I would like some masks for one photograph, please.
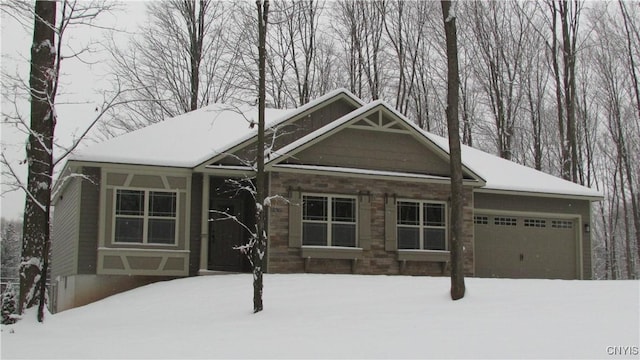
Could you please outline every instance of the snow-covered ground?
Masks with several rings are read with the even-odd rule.
[[[265,275],[265,310],[258,314],[252,314],[252,287],[250,274],[196,277],[154,284],[114,296],[83,307],[48,316],[44,324],[37,324],[32,313],[16,325],[2,326],[2,358],[352,358],[638,358],[640,342],[640,281],[625,281],[500,280],[467,278],[467,297],[454,303],[448,298],[449,279],[428,277],[333,275]]]

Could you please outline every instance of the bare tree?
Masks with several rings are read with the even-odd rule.
[[[53,162],[53,138],[56,119],[54,106],[55,102],[55,84],[57,75],[55,37],[57,4],[53,2],[36,1],[34,15],[33,45],[31,49],[31,63],[29,87],[31,96],[31,117],[29,142],[27,147],[28,175],[26,187],[27,196],[25,206],[23,225],[23,239],[20,269],[20,294],[18,306],[18,313],[39,303],[38,320],[43,321],[44,298],[50,237],[50,208]]]
[[[386,15],[384,1],[379,0],[371,1],[354,1],[342,0],[335,3],[334,12],[336,16],[336,35],[345,46],[347,69],[350,81],[350,90],[362,98],[379,99],[383,94],[384,80],[384,54],[382,41],[384,30],[384,20]]]
[[[224,102],[236,93],[237,89],[233,83],[237,75],[237,68],[234,61],[237,54],[236,44],[230,41],[227,29],[234,18],[224,15],[229,6],[222,2],[210,0],[173,0],[162,2],[152,2],[148,4],[147,12],[149,20],[127,46],[117,46],[113,40],[110,46],[112,57],[112,72],[117,75],[124,89],[131,90],[126,98],[131,101],[118,112],[102,130],[109,133],[109,127],[114,127],[119,130],[129,131],[217,102]]]
[[[266,38],[269,9],[269,0],[256,0],[258,14],[259,83],[258,92],[258,130],[257,153],[256,194],[256,236],[255,243],[251,250],[252,266],[253,264],[254,294],[253,298],[254,306],[254,314],[263,310],[263,300],[262,296],[263,288],[263,270],[264,258],[266,250],[265,219],[265,172],[264,168],[265,130],[265,108],[266,94],[265,90],[266,76]]]
[[[454,301],[463,298],[465,293],[464,271],[463,222],[463,210],[464,198],[462,182],[461,148],[459,130],[458,108],[459,94],[459,74],[458,65],[455,2],[453,6],[451,1],[441,1],[446,41],[448,70],[447,101],[448,105],[446,109],[449,138],[449,146],[451,181],[451,277],[451,296]]]
[[[68,148],[56,146],[54,139],[54,132],[57,120],[56,108],[56,96],[59,91],[61,68],[64,59],[79,57],[84,53],[90,51],[88,47],[77,50],[70,48],[63,54],[63,38],[70,27],[83,25],[92,26],[92,21],[101,13],[112,9],[111,5],[100,2],[88,2],[62,1],[59,9],[56,2],[37,1],[34,7],[21,2],[12,3],[10,8],[3,7],[2,11],[11,11],[23,17],[33,19],[33,44],[31,48],[30,75],[28,86],[18,77],[11,77],[3,73],[3,77],[16,82],[12,92],[15,100],[18,92],[24,91],[29,94],[30,106],[30,123],[23,117],[18,105],[14,102],[14,112],[3,110],[3,117],[27,134],[29,138],[26,148],[26,157],[23,162],[28,166],[27,181],[23,182],[14,165],[3,152],[0,159],[3,166],[3,179],[9,179],[6,184],[9,191],[16,190],[24,191],[26,195],[25,207],[23,219],[23,233],[21,260],[19,271],[20,279],[20,297],[17,310],[20,314],[28,308],[38,305],[38,321],[43,322],[49,261],[51,206],[54,167],[61,162],[86,134],[89,129]],[[119,93],[108,101],[88,128],[93,126],[115,101]],[[62,155],[56,158],[55,152],[62,149]],[[3,90],[3,96],[11,98]]]

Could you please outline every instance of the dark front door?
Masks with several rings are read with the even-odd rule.
[[[243,271],[245,256],[238,250],[233,248],[244,244],[246,240],[245,231],[241,224],[244,220],[244,212],[243,201],[236,199],[214,199],[210,216],[209,230],[209,245],[208,264],[210,270],[229,271]]]

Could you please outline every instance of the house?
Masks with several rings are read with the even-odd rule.
[[[53,228],[52,257],[52,306],[56,312],[154,281],[219,272],[237,272],[250,270],[245,257],[232,247],[245,243],[254,224],[254,202],[248,190],[254,172],[250,164],[256,154],[256,108],[215,104],[112,139],[75,153],[68,161],[57,182]],[[336,90],[294,110],[267,110],[266,190],[272,200],[267,211],[268,231],[267,273],[321,272],[326,273],[438,275],[448,272],[450,184],[447,140],[424,131],[381,100],[366,104],[346,90]],[[601,193],[465,146],[463,150],[464,222],[464,268],[467,276],[491,277],[591,279],[591,202],[601,199]]]

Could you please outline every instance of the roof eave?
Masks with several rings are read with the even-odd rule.
[[[320,97],[296,109],[293,109],[293,113],[280,121],[270,124],[270,128],[287,125],[295,121],[313,111],[322,105],[336,101],[340,99],[344,99],[350,102],[357,107],[361,107],[365,105],[363,101],[346,89],[341,88]],[[206,171],[207,164],[221,160],[225,156],[236,152],[257,140],[257,131],[249,136],[240,140],[234,144],[229,146],[225,149],[214,154],[201,161],[194,167],[194,171],[198,172],[202,172]]]
[[[604,200],[604,196],[600,195],[576,194],[558,193],[546,192],[542,192],[527,190],[519,190],[515,189],[511,190],[502,189],[478,188],[473,191],[477,193],[495,194],[506,195],[527,196],[538,197],[551,198],[572,199],[577,200],[600,201]]]

